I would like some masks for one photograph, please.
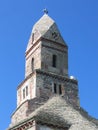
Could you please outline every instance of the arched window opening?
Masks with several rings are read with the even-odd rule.
[[[26,86],[26,96],[28,96],[28,86]]]
[[[32,43],[33,45],[34,37],[34,32],[32,35]]]
[[[23,99],[25,99],[25,89],[23,89]]]
[[[54,92],[56,95],[57,91],[57,86],[55,82],[54,84]]]
[[[53,55],[52,60],[52,66],[55,67],[57,66],[57,56],[55,55]]]
[[[31,65],[32,73],[34,70],[34,58],[32,58]]]
[[[59,93],[61,96],[62,92],[62,88],[60,84],[59,86]]]

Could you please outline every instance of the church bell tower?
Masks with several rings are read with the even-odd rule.
[[[28,43],[25,54],[25,78],[22,83],[18,86],[17,91],[17,108],[15,112],[13,113],[12,118],[12,124],[18,123],[20,121],[28,117],[36,108],[40,106],[40,104],[45,102],[50,98],[54,96],[59,95],[72,105],[76,107],[79,107],[78,91],[78,84],[77,80],[72,77],[71,78],[68,74],[68,47],[61,35],[61,34],[55,22],[52,18],[49,17],[47,13],[45,13],[35,24],[33,27]]]

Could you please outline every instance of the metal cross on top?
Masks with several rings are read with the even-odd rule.
[[[48,14],[48,10],[46,8],[42,11],[46,14]]]

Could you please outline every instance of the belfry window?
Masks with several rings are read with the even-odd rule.
[[[23,99],[25,99],[25,87],[23,90]]]
[[[60,84],[59,86],[59,93],[61,96],[62,92],[62,88]]]
[[[23,87],[22,94],[24,100],[26,97],[28,97],[28,93],[29,95],[28,91],[28,87],[27,85],[24,89]]]
[[[52,88],[52,92],[55,94],[62,95],[62,86],[63,85],[54,83]]]
[[[32,35],[32,43],[33,45],[34,37],[34,32]]]
[[[54,92],[56,95],[57,91],[57,86],[55,82],[54,84]]]
[[[34,58],[32,58],[31,65],[32,73],[34,70]]]
[[[28,86],[26,86],[26,96],[28,96]]]
[[[52,60],[52,66],[55,67],[57,66],[57,56],[55,55],[53,55]]]

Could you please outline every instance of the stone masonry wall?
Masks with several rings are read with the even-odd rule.
[[[32,73],[31,77],[27,79],[24,80],[23,83],[22,82],[18,88],[17,93],[17,107],[19,107],[19,105],[20,105],[25,101],[36,97],[36,73]],[[27,88],[25,87],[28,86],[28,96],[25,96],[25,98],[23,98],[23,89]],[[26,94],[26,91],[25,92]]]
[[[62,94],[61,96],[74,106],[76,107],[79,106],[78,90],[78,88],[77,83],[73,82],[72,83],[72,79],[70,79],[67,77],[57,76],[56,74],[56,76],[53,74],[48,75],[50,74],[48,73],[49,74],[37,73],[37,76],[36,81],[37,79],[36,89],[37,97],[41,97],[46,98],[47,96],[47,98],[52,96],[54,95],[53,88],[54,83],[56,83],[58,88],[59,84],[60,86],[61,84]]]
[[[16,110],[13,114],[11,119],[11,123],[10,127],[25,119],[27,116],[26,117],[26,112],[28,109],[28,101],[25,102],[17,109]]]
[[[32,49],[26,56],[26,60],[25,69],[25,77],[26,77],[33,72],[33,70],[42,68],[41,67],[41,50],[40,41],[39,44],[38,44],[34,47]],[[32,69],[32,67],[32,59],[34,59],[34,64]]]
[[[68,75],[68,56],[67,47],[65,46],[59,45],[59,43],[55,44],[54,42],[54,44],[50,42],[46,41],[42,41],[41,57],[41,62],[42,64],[41,69],[43,69],[43,70],[55,73],[62,75]],[[53,67],[52,64],[52,56],[55,55],[56,55],[57,58],[56,63],[57,61],[56,66],[57,67]]]

